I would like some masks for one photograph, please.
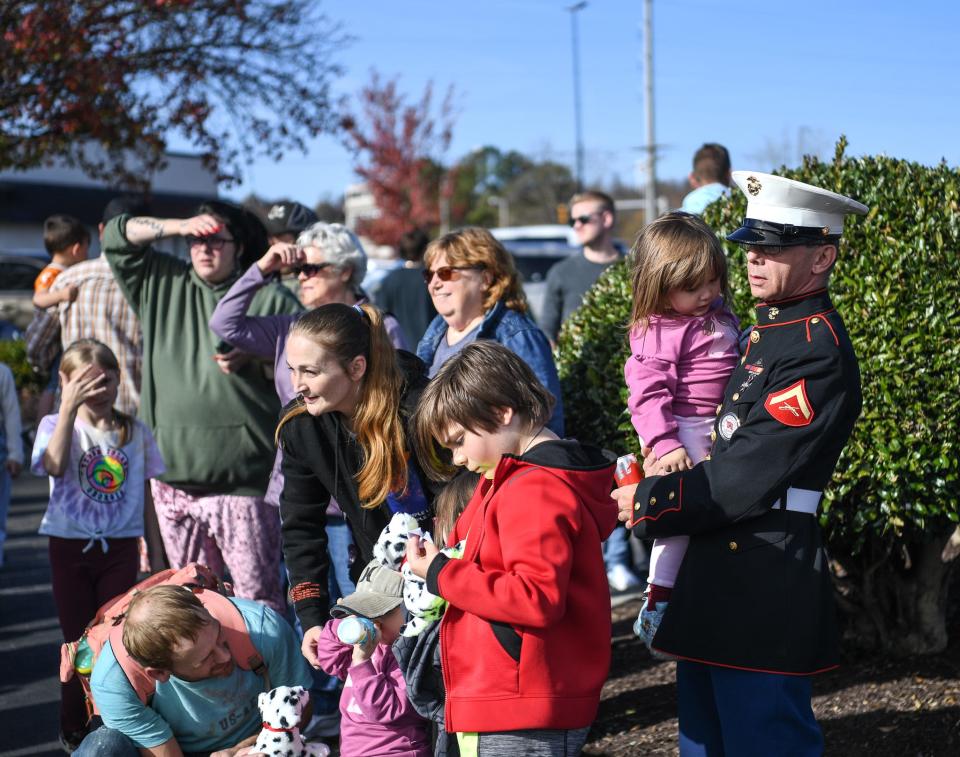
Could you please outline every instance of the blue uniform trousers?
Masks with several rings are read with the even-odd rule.
[[[811,757],[823,754],[823,739],[811,707],[811,679],[807,676],[797,676],[739,670],[680,660],[677,665],[677,680],[679,707],[679,744],[681,757]]]

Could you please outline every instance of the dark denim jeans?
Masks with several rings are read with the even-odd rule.
[[[77,749],[72,753],[76,757],[139,757],[140,751],[131,739],[119,731],[102,726],[88,734]]]

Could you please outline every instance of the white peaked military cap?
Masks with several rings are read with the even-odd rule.
[[[760,246],[769,245],[784,246],[833,242],[842,234],[845,214],[867,214],[868,207],[845,196],[797,181],[766,173],[747,171],[734,171],[731,177],[747,198],[746,216],[740,228],[726,237],[730,241]]]

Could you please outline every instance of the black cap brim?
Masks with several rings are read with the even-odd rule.
[[[725,237],[727,241],[743,244],[749,244],[761,246],[774,245],[780,245],[780,235],[774,233],[751,228],[746,226],[742,226]]]
[[[756,246],[782,246],[836,244],[839,239],[839,235],[823,235],[823,229],[815,227],[800,227],[745,218],[740,228],[725,237],[727,241]]]

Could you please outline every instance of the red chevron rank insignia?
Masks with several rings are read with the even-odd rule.
[[[808,399],[805,389],[805,380],[801,380],[784,389],[769,395],[763,405],[773,418],[787,426],[794,427],[802,427],[810,424],[814,416],[814,411]]]

